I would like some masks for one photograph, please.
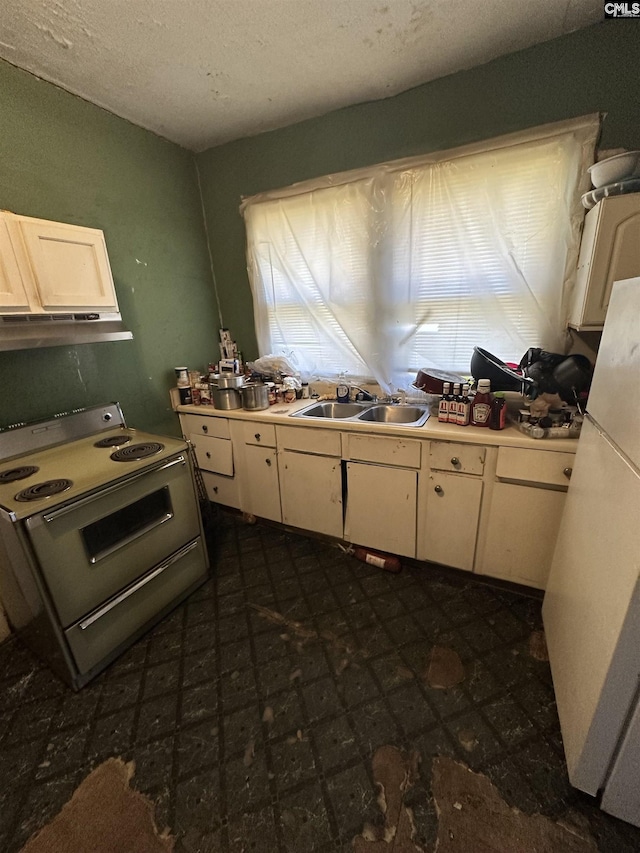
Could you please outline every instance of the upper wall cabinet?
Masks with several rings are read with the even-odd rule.
[[[578,264],[576,283],[568,325],[579,330],[592,331],[602,330],[613,283],[617,280],[640,276],[640,192],[601,199],[586,215]]]
[[[21,313],[40,314],[76,311],[118,312],[118,305],[103,233],[101,230],[31,218],[2,212],[0,216],[0,313]]]
[[[16,257],[7,221],[4,214],[0,220],[0,310],[4,310],[25,312],[29,310],[29,299],[23,278]]]

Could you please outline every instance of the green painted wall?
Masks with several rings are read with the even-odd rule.
[[[178,434],[177,418],[170,409],[168,397],[175,365],[204,366],[217,352],[218,324],[193,154],[7,64],[0,63],[0,207],[22,214],[104,229],[122,316],[134,340],[0,353],[0,426],[48,416],[57,411],[115,400],[121,401],[129,425],[155,432]]]
[[[123,318],[136,337],[129,341],[0,353],[0,426],[46,416],[65,409],[119,399],[131,425],[156,432],[177,433],[177,423],[167,401],[175,363],[202,366],[217,355],[217,315],[192,154],[7,64],[0,62],[0,207],[29,215],[104,229]],[[606,111],[602,147],[640,148],[640,88],[637,84],[640,50],[636,21],[611,21],[428,84],[392,98],[337,111],[323,117],[212,149],[195,157],[202,181],[207,221],[224,320],[248,356],[257,355],[250,292],[246,275],[244,228],[237,209],[242,196],[324,174],[452,146],[538,124],[596,111]]]
[[[640,87],[637,82],[640,65],[640,43],[637,21],[617,20],[604,23],[433,82],[391,98],[337,111],[316,119],[208,150],[197,156],[203,191],[207,222],[224,321],[249,357],[257,356],[250,291],[246,274],[244,227],[238,209],[241,197],[322,175],[425,152],[439,150],[528,127],[599,111],[606,112],[601,146],[640,149]]]

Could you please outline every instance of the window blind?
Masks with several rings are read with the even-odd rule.
[[[366,170],[249,199],[242,205],[246,223],[248,266],[260,352],[292,354],[305,374],[330,377],[346,369],[355,379],[375,378],[387,392],[408,387],[418,369],[426,366],[468,373],[473,347],[479,345],[506,361],[517,361],[530,345],[557,351],[563,347],[566,291],[573,278],[583,211],[579,203],[586,167],[592,160],[598,123],[593,119],[484,145],[425,159],[386,164]]]

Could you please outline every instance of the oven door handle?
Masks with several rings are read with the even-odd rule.
[[[157,577],[172,565],[198,546],[200,542],[199,537],[175,553],[169,558],[132,586],[128,588],[113,599],[108,603],[94,612],[84,620],[78,624],[79,630],[85,630],[93,624]]]
[[[166,512],[160,517],[152,521],[129,536],[121,539],[114,546],[104,549],[88,559],[91,564],[95,564],[100,560],[114,553],[124,547],[130,544],[142,536],[173,518],[174,512]]]
[[[127,478],[125,482],[109,487],[103,488],[98,492],[69,504],[51,512],[42,515],[43,520],[48,523],[70,512],[74,511],[79,507],[86,505],[105,495],[113,493],[127,487],[133,481],[148,475],[150,473],[167,469],[177,464],[186,465],[186,459],[184,455],[180,456],[170,461],[152,468],[147,468]]]

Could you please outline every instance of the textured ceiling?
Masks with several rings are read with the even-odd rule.
[[[329,112],[340,107],[386,97],[428,81],[601,21],[603,6],[601,0],[377,0],[2,0],[0,7],[0,57],[168,139],[196,151]]]

